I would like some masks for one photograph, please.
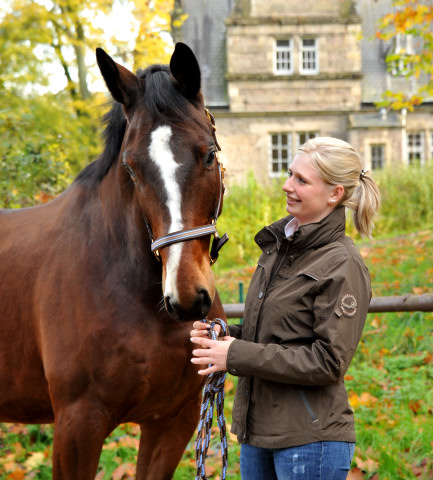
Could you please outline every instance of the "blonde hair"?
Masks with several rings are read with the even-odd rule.
[[[340,185],[344,186],[344,193],[340,203],[353,211],[352,215],[354,224],[359,233],[363,236],[371,237],[375,218],[378,212],[380,203],[380,192],[374,180],[362,167],[359,156],[353,147],[348,143],[340,139],[329,137],[317,137],[309,140],[299,148],[297,152],[308,154],[314,167],[326,183],[332,186]]]

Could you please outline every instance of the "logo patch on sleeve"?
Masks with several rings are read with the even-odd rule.
[[[357,309],[357,301],[354,295],[352,294],[345,294],[342,298],[340,304],[340,308],[343,314],[348,317],[352,317],[356,315]]]

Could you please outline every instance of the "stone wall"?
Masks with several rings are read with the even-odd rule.
[[[227,69],[228,93],[230,108],[232,112],[275,111],[351,110],[359,108],[361,103],[361,52],[359,40],[360,24],[345,24],[287,25],[268,24],[264,25],[231,25],[227,33]],[[299,73],[301,39],[308,34],[318,39],[318,51],[319,73],[314,75],[303,75]],[[293,38],[293,75],[276,75],[274,71],[275,41],[282,38]]]
[[[347,124],[347,115],[337,113],[333,114],[317,112],[313,115],[297,115],[273,114],[253,115],[239,115],[213,112],[216,120],[217,137],[222,149],[220,157],[226,169],[226,178],[228,186],[234,183],[243,184],[249,171],[253,172],[257,179],[264,183],[270,182],[270,135],[275,132],[287,132],[292,133],[292,158],[296,152],[296,132],[318,131],[322,136],[335,136],[346,140]]]

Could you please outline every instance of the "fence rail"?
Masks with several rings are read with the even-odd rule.
[[[433,312],[433,294],[423,294],[419,295],[409,294],[401,296],[373,297],[370,303],[369,309],[369,313],[398,312],[418,311],[425,312]],[[236,304],[225,304],[223,305],[227,318],[242,318],[244,314],[244,303],[238,303]]]

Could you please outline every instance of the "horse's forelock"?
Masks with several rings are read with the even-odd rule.
[[[145,86],[143,94],[146,106],[150,113],[155,118],[160,118],[167,122],[171,120],[184,120],[191,115],[192,103],[179,91],[167,65],[154,65],[143,71],[139,71],[137,75],[142,78],[145,78]]]

